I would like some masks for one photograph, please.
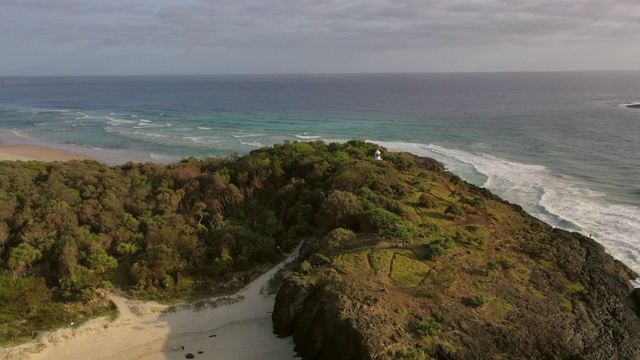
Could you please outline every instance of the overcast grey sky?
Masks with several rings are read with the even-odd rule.
[[[0,0],[0,75],[76,75],[315,73],[378,72],[525,71],[570,70],[613,70],[640,69],[640,0],[583,0],[567,1],[529,0],[263,0]]]

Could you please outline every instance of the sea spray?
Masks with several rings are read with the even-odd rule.
[[[525,211],[555,227],[571,231],[576,231],[593,238],[604,246],[611,255],[620,260],[636,271],[640,273],[640,208],[630,205],[622,205],[607,203],[604,199],[604,194],[590,189],[570,177],[552,173],[546,166],[516,163],[490,155],[446,148],[441,146],[412,143],[374,141],[393,151],[405,151],[420,156],[432,157],[444,163],[447,169],[475,185],[485,187],[506,200],[522,206]]]

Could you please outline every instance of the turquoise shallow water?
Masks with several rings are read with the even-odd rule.
[[[171,162],[190,156],[225,156],[235,152],[242,154],[257,148],[285,141],[344,141],[355,138],[376,142],[390,149],[436,158],[467,180],[490,189],[507,200],[520,204],[529,212],[553,225],[592,235],[614,255],[640,272],[640,109],[629,109],[620,105],[640,101],[640,72],[524,73],[243,76],[19,78],[0,79],[0,128],[13,133],[5,142],[38,141],[69,146],[108,162],[119,163],[129,160]]]

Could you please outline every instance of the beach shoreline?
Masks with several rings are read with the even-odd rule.
[[[0,161],[46,161],[44,162],[97,159],[93,155],[74,146],[68,145],[44,143],[37,140],[21,136],[11,131],[5,130],[0,130]]]
[[[96,160],[111,165],[122,165],[129,161],[141,163],[146,162],[159,162],[151,157],[150,154],[124,149],[104,149],[67,144],[62,144],[45,142],[25,136],[10,130],[0,129],[0,161],[43,161],[47,162],[56,161],[85,160]]]
[[[90,157],[73,153],[63,150],[55,149],[43,146],[29,145],[5,145],[0,142],[0,161],[43,161],[47,162],[58,161],[83,160],[93,159]]]
[[[0,348],[0,358],[41,360],[66,359],[144,359],[149,360],[172,359],[184,359],[188,353],[193,354],[195,359],[210,359],[215,354],[214,358],[246,360],[284,360],[296,358],[291,338],[278,338],[273,332],[271,317],[276,295],[267,295],[264,290],[272,276],[298,255],[300,245],[287,259],[259,277],[235,295],[210,299],[215,300],[222,299],[222,305],[199,308],[191,304],[178,304],[171,307],[150,301],[131,300],[119,295],[111,294],[107,296],[118,306],[119,316],[115,321],[109,321],[104,317],[90,320],[80,326],[60,329],[40,334],[37,341],[8,348]]]

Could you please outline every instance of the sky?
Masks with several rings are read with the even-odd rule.
[[[17,0],[0,0],[0,76],[51,75],[126,75],[348,73],[431,72],[640,70],[640,1],[634,0],[369,0]]]

